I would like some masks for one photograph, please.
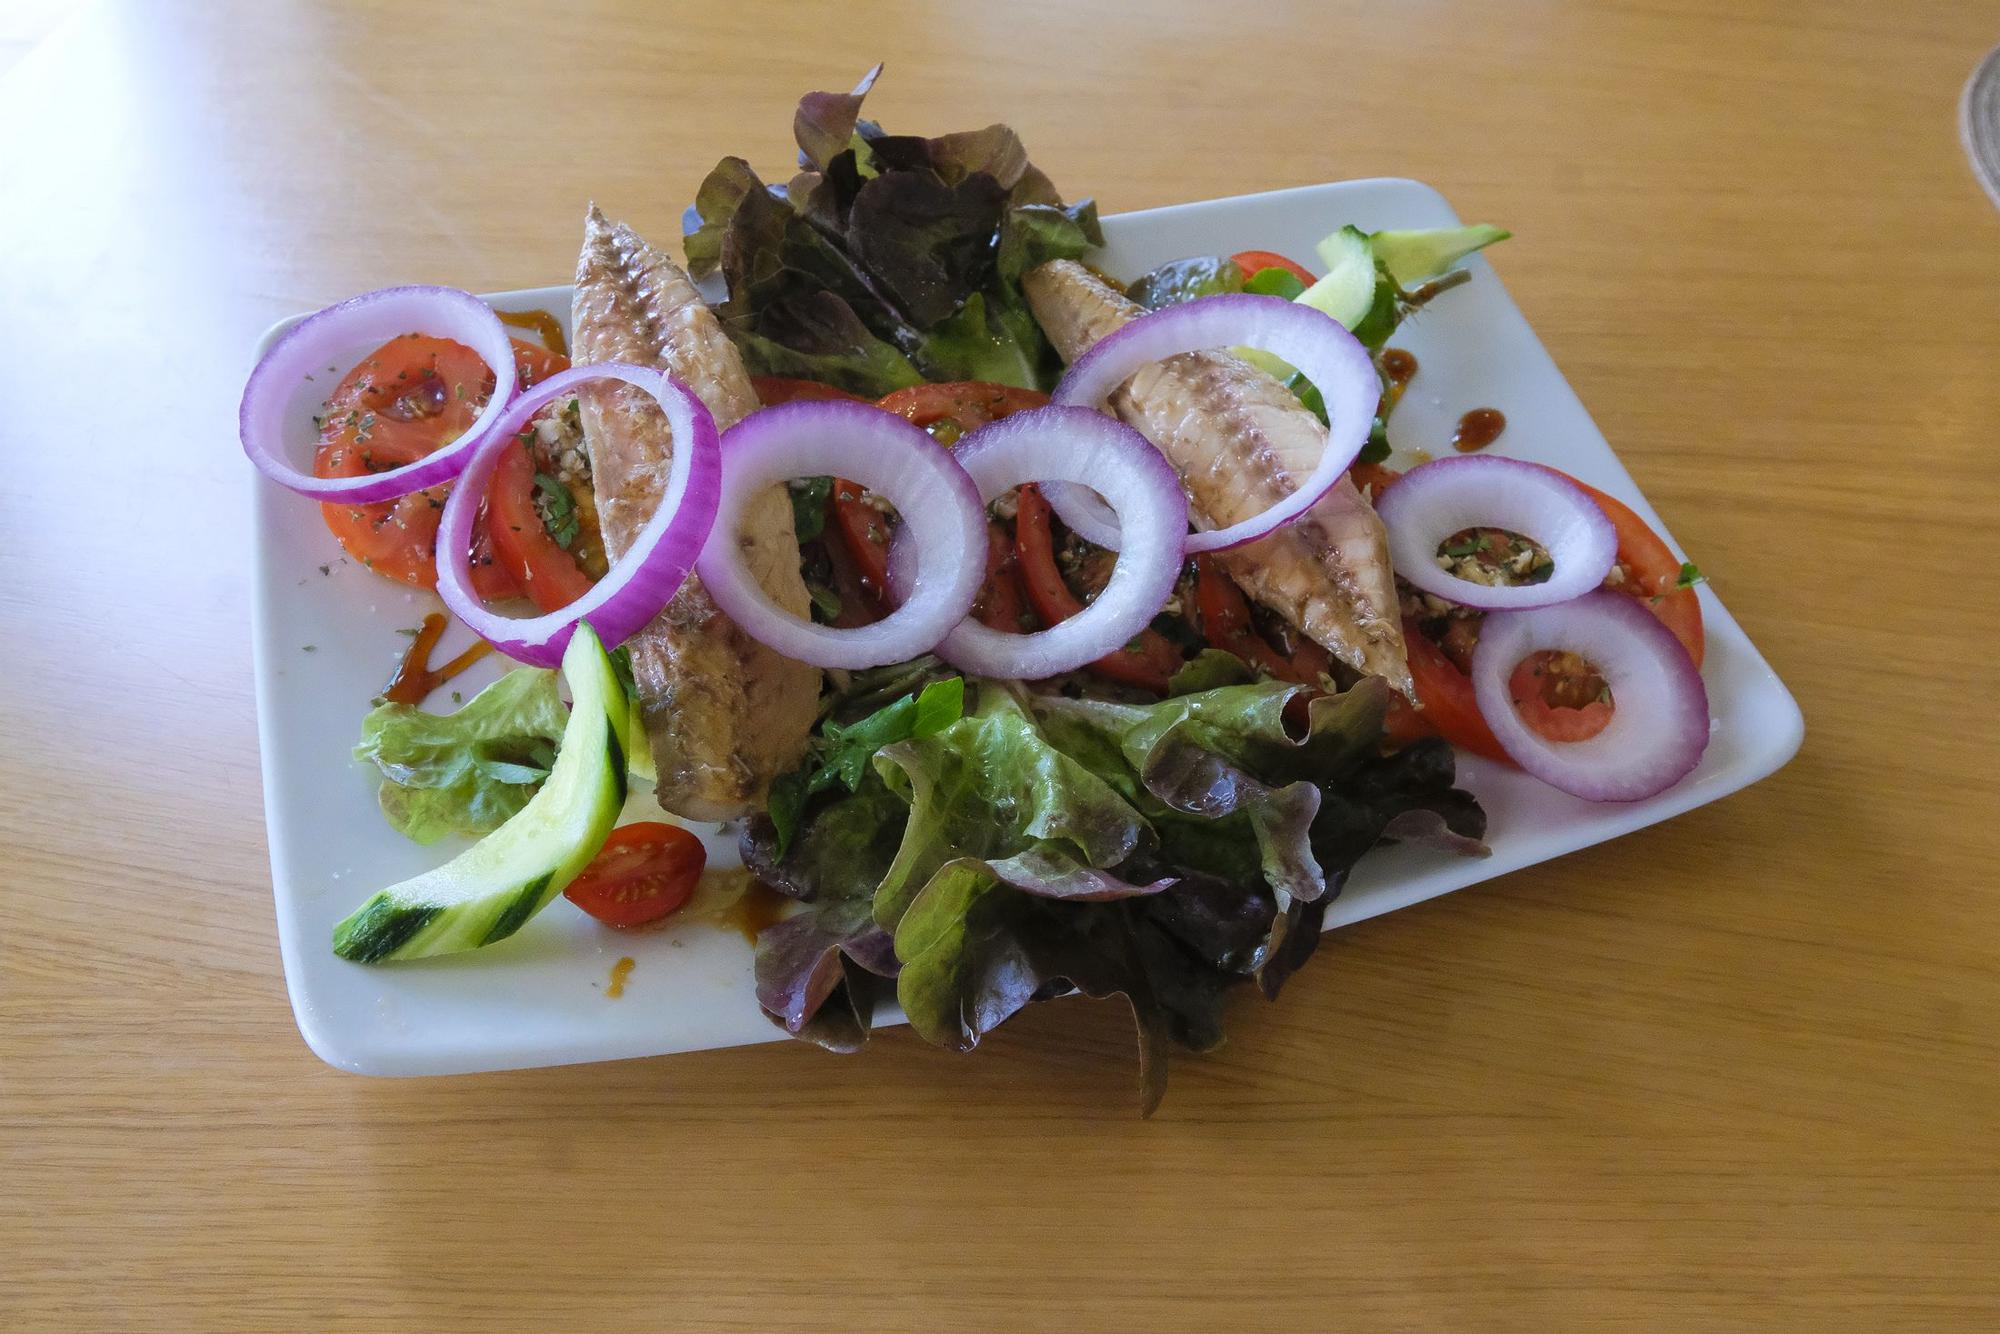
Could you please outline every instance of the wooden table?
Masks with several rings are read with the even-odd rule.
[[[59,24],[0,75],[0,721],[0,1326],[13,1329],[1171,1329],[1715,1327],[1991,1328],[2000,1317],[2000,818],[1992,652],[2000,637],[1991,537],[2000,508],[2000,224],[1956,146],[1956,90],[2000,28],[1994,3],[1347,4],[1330,6],[884,4],[846,18],[768,0],[484,11],[244,2],[106,6]],[[563,279],[586,196],[668,236],[692,187],[723,152],[779,165],[796,94],[846,82],[878,56],[890,67],[870,109],[892,125],[934,131],[1009,119],[1058,183],[1114,211],[1356,175],[1410,174],[1516,231],[1496,265],[1625,460],[1805,706],[1807,744],[1779,777],[1665,826],[1344,932],[1275,1008],[1244,1000],[1222,1053],[1182,1062],[1157,1120],[1132,1116],[1125,1023],[1111,1006],[1047,1006],[963,1059],[894,1032],[846,1061],[796,1045],[448,1080],[370,1081],[323,1068],[295,1033],[275,951],[248,664],[246,495],[231,419],[252,338],[273,317],[396,280],[496,289]]]

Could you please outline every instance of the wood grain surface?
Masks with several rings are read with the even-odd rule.
[[[2000,1307],[2000,798],[1992,663],[2000,625],[1991,537],[2000,507],[2000,222],[1959,155],[1954,100],[2000,23],[1991,2],[1096,3],[325,5],[243,2],[84,6],[9,56],[0,103],[0,1328],[22,1329],[1125,1329],[1994,1328]],[[1799,759],[1769,782],[1659,828],[1342,932],[1275,1007],[1243,998],[1221,1053],[1182,1061],[1158,1119],[1133,1118],[1126,1026],[1112,1006],[1044,1006],[963,1059],[894,1031],[851,1060],[795,1045],[471,1078],[373,1082],[323,1068],[295,1033],[275,947],[248,662],[246,469],[232,418],[253,337],[275,317],[393,281],[439,281],[481,291],[564,280],[586,197],[662,235],[718,155],[782,165],[797,93],[845,83],[877,57],[889,64],[870,111],[923,133],[1009,120],[1061,187],[1115,211],[1352,176],[1414,175],[1516,232],[1494,263],[1623,458],[1803,704],[1809,733]]]

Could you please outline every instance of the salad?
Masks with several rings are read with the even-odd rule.
[[[382,816],[413,841],[477,840],[422,875],[368,895],[335,929],[331,948],[357,966],[399,966],[504,940],[560,896],[615,931],[684,919],[714,895],[698,828],[732,833],[759,894],[781,905],[754,931],[757,1003],[786,1032],[840,1051],[860,1047],[891,997],[926,1040],[963,1050],[1028,1004],[1072,993],[1123,998],[1136,1020],[1145,1108],[1164,1093],[1168,1051],[1220,1043],[1223,998],[1244,982],[1272,997],[1314,951],[1327,907],[1361,858],[1387,840],[1483,855],[1486,814],[1456,782],[1455,748],[1482,755],[1591,801],[1634,801],[1685,778],[1708,741],[1697,572],[1618,502],[1553,470],[1483,451],[1506,431],[1497,408],[1466,414],[1452,453],[1393,471],[1385,424],[1419,367],[1389,341],[1418,312],[1445,319],[1467,256],[1506,237],[1497,227],[1369,232],[1332,218],[1313,267],[1263,249],[1188,258],[1121,279],[1093,266],[1102,237],[1091,201],[1066,202],[1006,126],[928,138],[890,134],[860,115],[875,70],[851,94],[808,93],[794,121],[799,169],[780,184],[727,157],[701,183],[685,222],[685,265],[592,205],[577,265],[569,340],[553,314],[502,317],[466,292],[417,286],[368,293],[300,321],[252,371],[240,414],[244,449],[265,476],[319,502],[332,542],[379,577],[431,589],[480,642],[446,664],[429,661],[446,618],[429,617],[402,669],[360,720],[356,756],[379,769]],[[458,672],[495,650],[521,664],[470,698],[447,688]],[[319,405],[311,463],[287,423],[307,398]],[[633,785],[652,789],[660,818],[625,819]],[[331,394],[312,375],[348,365]]]

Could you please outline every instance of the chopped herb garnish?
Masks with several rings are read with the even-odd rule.
[[[396,633],[406,637],[414,638],[422,632],[420,627],[398,628]]]
[[[1695,564],[1688,562],[1683,562],[1680,567],[1676,588],[1689,588],[1698,583],[1706,582],[1706,577]]]
[[[317,646],[313,644],[306,644],[301,646],[303,652],[311,653],[316,651]]]
[[[1378,415],[1372,424],[1369,438],[1362,448],[1357,458],[1357,462],[1365,464],[1381,464],[1391,455],[1391,447],[1387,437],[1385,419]]]
[[[546,473],[536,472],[534,479],[536,508],[551,538],[565,551],[570,549],[580,533],[580,518],[574,498],[566,486],[558,479]]]
[[[808,582],[807,589],[814,611],[823,623],[831,623],[840,616],[843,604],[839,595],[832,590],[816,582]]]
[[[814,476],[791,480],[787,485],[792,503],[797,538],[801,543],[811,541],[821,536],[824,530],[826,511],[833,480],[831,476]]]
[[[330,576],[331,564],[321,564],[318,568],[322,576]]]
[[[882,747],[902,741],[936,735],[960,719],[964,709],[964,679],[952,677],[928,684],[919,694],[905,695],[872,714],[844,726],[828,719],[802,767],[779,777],[771,786],[768,811],[777,835],[777,856],[784,857],[811,797],[840,783],[850,791],[857,790],[870,760]]]

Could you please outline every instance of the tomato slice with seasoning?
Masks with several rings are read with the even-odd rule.
[[[1385,720],[1385,728],[1392,739],[1401,742],[1425,735],[1439,735],[1456,746],[1504,764],[1511,764],[1480,712],[1471,679],[1411,620],[1405,619],[1406,656],[1422,709],[1420,713],[1399,697],[1394,700]]]
[[[574,557],[551,534],[536,502],[536,469],[524,443],[517,439],[506,447],[493,473],[484,508],[488,533],[495,556],[517,586],[543,613],[558,610],[579,598],[592,587],[594,580],[579,567]]]
[[[1017,411],[1048,404],[1047,394],[995,383],[968,381],[920,385],[895,391],[879,400],[877,405],[935,433],[946,446],[966,432]],[[888,551],[893,529],[887,515],[865,500],[864,488],[849,479],[835,478],[827,513],[846,559],[877,607],[885,605]],[[1021,605],[1017,581],[999,573],[1009,563],[989,555],[988,578],[974,609],[985,623],[1018,631]],[[769,377],[752,378],[765,404],[800,399],[855,399],[853,395],[817,382]]]
[[[961,381],[919,385],[892,392],[878,400],[877,406],[902,416],[936,435],[944,445],[954,443],[959,437],[986,424],[1025,409],[1043,406],[1049,402],[1049,396],[1036,390],[983,381]]]
[[[1698,668],[1703,660],[1705,637],[1698,599],[1692,587],[1680,587],[1681,561],[1641,517],[1617,499],[1557,469],[1547,469],[1572,482],[1596,501],[1614,526],[1618,542],[1616,560],[1625,577],[1613,588],[1641,600],[1683,645]],[[1423,710],[1414,710],[1402,699],[1393,701],[1384,725],[1391,739],[1400,743],[1426,735],[1438,735],[1472,752],[1510,764],[1478,710],[1471,679],[1412,620],[1404,620],[1408,662]],[[1584,741],[1604,730],[1615,711],[1615,701],[1564,699],[1566,690],[1595,680],[1580,664],[1559,662],[1550,654],[1533,654],[1516,667],[1508,687],[1525,723],[1552,742]],[[1377,494],[1401,474],[1369,464]]]
[[[1401,476],[1400,472],[1378,463],[1357,462],[1348,469],[1348,474],[1356,489],[1365,492],[1373,500],[1379,498],[1384,490]]]
[[[864,488],[850,480],[836,478],[829,499],[829,517],[845,551],[869,594],[879,605],[886,596],[888,551],[891,532],[888,515],[866,501]]]
[[[1045,624],[1054,625],[1082,611],[1085,605],[1067,585],[1055,556],[1051,507],[1033,484],[1019,488],[1016,518],[1016,549],[1027,598]],[[1091,672],[1108,679],[1166,695],[1171,675],[1183,665],[1182,655],[1164,637],[1150,628],[1142,631],[1133,643],[1090,664]]]
[[[361,476],[414,462],[464,433],[492,391],[492,375],[474,352],[453,341],[412,334],[390,340],[349,372],[328,397],[313,473],[320,477]],[[361,505],[325,502],[321,507],[326,524],[349,555],[380,575],[417,587],[436,587],[435,541],[446,485],[381,502]],[[519,595],[522,589],[495,556],[484,521],[476,522],[470,560],[473,587],[482,597],[495,601]],[[525,385],[567,366],[567,360],[529,343],[513,339],[518,374]]]
[[[805,400],[834,400],[864,402],[871,401],[823,382],[796,378],[768,376],[751,376],[751,383],[762,405],[771,406],[785,402]]]
[[[1617,590],[1640,598],[1685,647],[1697,668],[1703,663],[1705,635],[1698,597],[1693,587],[1680,587],[1681,563],[1664,541],[1639,515],[1617,499],[1566,474],[1562,474],[1598,503],[1612,523],[1617,535],[1617,561],[1627,576]]]
[[[1608,726],[1614,713],[1614,702],[1596,696],[1604,684],[1587,663],[1574,655],[1545,652],[1533,653],[1517,665],[1509,680],[1509,695],[1526,726],[1552,742],[1567,743],[1591,739]],[[1589,692],[1578,699],[1579,690]]]
[[[1315,686],[1331,666],[1331,656],[1322,646],[1302,636],[1291,654],[1284,653],[1256,629],[1248,600],[1237,586],[1208,555],[1196,556],[1196,603],[1204,636],[1212,646],[1232,653],[1270,677]]]
[[[990,522],[986,580],[973,607],[973,616],[989,628],[1008,633],[1020,633],[1029,626],[1025,589],[1020,578],[1018,557],[1013,539],[999,524]]]
[[[1248,250],[1231,256],[1232,261],[1241,269],[1246,280],[1265,269],[1277,268],[1291,274],[1309,287],[1317,281],[1315,275],[1301,265],[1278,253],[1265,250]]]
[[[684,828],[660,822],[639,822],[615,828],[595,858],[564,891],[565,897],[598,921],[614,927],[629,928],[660,920],[684,906],[694,893],[705,865],[705,848],[696,836]]]

